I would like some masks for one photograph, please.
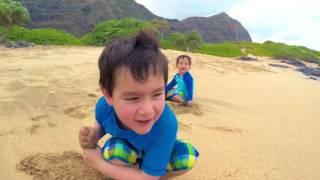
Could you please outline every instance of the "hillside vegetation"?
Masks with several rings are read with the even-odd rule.
[[[283,43],[267,41],[263,43],[234,42],[229,42],[217,44],[205,44],[200,47],[196,52],[200,53],[226,57],[234,57],[251,55],[258,56],[264,56],[271,57],[276,59],[299,60],[304,60],[304,61],[320,63],[320,51],[313,50],[303,46],[299,46],[289,45]]]

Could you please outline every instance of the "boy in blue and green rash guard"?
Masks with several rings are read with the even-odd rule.
[[[99,171],[103,174],[114,179],[126,179],[153,180],[162,177],[170,177],[180,175],[190,170],[194,165],[199,154],[195,148],[190,144],[176,139],[178,125],[176,117],[172,110],[165,103],[165,87],[168,77],[168,61],[164,54],[161,53],[158,42],[152,33],[142,32],[138,35],[130,38],[120,39],[113,42],[104,49],[99,59],[100,80],[99,81],[101,90],[104,97],[100,98],[96,105],[96,120],[93,127],[84,127],[80,129],[79,136],[79,141],[83,151],[83,157],[86,164]],[[98,140],[107,133],[112,136],[101,149],[97,144]]]
[[[191,67],[191,57],[190,57],[186,55],[181,55],[177,58],[176,62],[176,66],[178,70],[178,71],[173,78],[166,88],[166,99],[169,100],[182,104],[191,106],[193,103],[193,90],[194,86],[193,83],[193,79],[189,71]]]

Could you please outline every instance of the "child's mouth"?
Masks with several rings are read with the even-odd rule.
[[[151,119],[147,119],[149,120],[137,120],[138,123],[142,125],[145,125],[151,122]]]

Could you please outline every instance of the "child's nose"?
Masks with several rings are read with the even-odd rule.
[[[153,110],[153,106],[151,101],[150,100],[146,100],[142,102],[140,106],[139,111],[138,110],[139,115],[142,115],[149,118],[149,116],[152,116],[154,111]]]

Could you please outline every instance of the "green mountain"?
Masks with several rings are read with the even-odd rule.
[[[248,32],[241,24],[241,23],[227,15],[226,13],[221,13],[216,15],[208,17],[191,17],[184,20],[173,23],[170,24],[170,31],[174,32],[176,31],[183,32],[187,32],[191,30],[195,30],[201,34],[206,42],[210,42],[214,43],[228,41],[247,41],[252,42],[251,38]]]
[[[134,17],[138,19],[146,20],[150,20],[155,18],[159,19],[161,18],[151,13],[148,9],[132,0],[21,0],[22,4],[27,8],[31,16],[31,22],[27,27],[34,28],[38,28],[49,27],[64,30],[78,36],[82,35],[92,30],[95,26],[97,24],[103,21],[111,19],[120,19],[126,17]]]
[[[132,17],[143,20],[165,19],[156,15],[155,15],[142,5],[138,4],[133,0],[21,0],[22,4],[27,8],[31,16],[31,21],[28,25],[29,28],[40,28],[49,27],[59,29],[73,34],[77,36],[83,35],[93,30],[96,25],[101,22],[112,19],[120,19],[126,17]],[[209,17],[191,17],[181,21],[173,19],[167,19],[170,25],[171,32],[177,31],[180,32],[185,32],[195,30],[201,34],[206,42],[237,41],[247,41],[251,42],[251,38],[248,32],[241,24],[224,13],[222,13],[217,15]]]

